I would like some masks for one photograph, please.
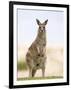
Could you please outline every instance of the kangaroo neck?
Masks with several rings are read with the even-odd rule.
[[[42,44],[46,44],[46,31],[42,32],[38,31],[37,37],[36,38],[36,42],[41,45]]]

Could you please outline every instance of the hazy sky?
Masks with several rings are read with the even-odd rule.
[[[47,18],[48,20],[48,22],[46,26],[47,36],[47,40],[48,44],[63,44],[64,42],[64,12],[60,11],[62,12],[58,11],[44,11],[30,10],[18,9],[17,12],[17,20],[18,24],[17,22],[18,26],[17,24],[18,28],[18,43],[19,45],[22,44],[20,45],[25,44],[23,45],[27,44],[25,45],[29,44],[28,45],[32,43],[35,39],[37,34],[38,26],[36,22],[36,19],[38,19],[42,22],[44,22]]]

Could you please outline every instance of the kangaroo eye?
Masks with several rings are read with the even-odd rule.
[[[45,29],[45,27],[42,28]]]
[[[38,28],[41,29],[41,27]]]
[[[37,55],[40,56],[40,54]]]

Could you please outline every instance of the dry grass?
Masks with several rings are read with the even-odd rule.
[[[50,77],[46,77],[42,78],[44,77],[40,77],[28,78],[17,78],[18,81],[23,80],[37,80],[50,79],[62,79],[64,77],[60,76],[59,77],[57,76],[48,76]]]

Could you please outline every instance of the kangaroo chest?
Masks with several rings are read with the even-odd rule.
[[[45,55],[46,51],[46,47],[44,46],[39,46],[38,44],[37,49],[38,56],[42,56]]]

